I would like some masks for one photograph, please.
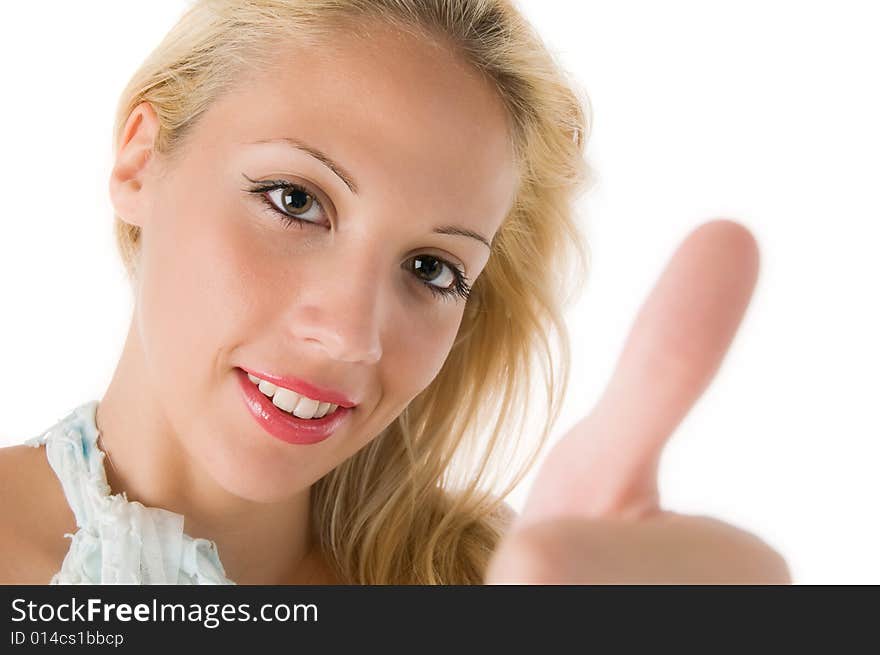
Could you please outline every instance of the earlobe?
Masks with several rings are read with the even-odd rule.
[[[146,190],[150,165],[154,158],[154,145],[159,129],[158,118],[151,104],[145,101],[136,106],[130,113],[122,131],[113,168],[109,180],[109,191],[114,213],[127,223],[143,228],[143,219],[146,215]]]

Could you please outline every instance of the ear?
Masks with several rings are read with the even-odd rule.
[[[150,178],[150,164],[155,169],[154,143],[159,131],[159,123],[158,118],[151,104],[145,101],[137,105],[131,112],[124,126],[114,165],[110,175],[109,186],[110,198],[116,215],[125,222],[142,228],[144,219],[148,215],[145,189]]]

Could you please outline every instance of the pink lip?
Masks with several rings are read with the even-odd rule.
[[[245,404],[256,421],[268,434],[287,443],[307,445],[317,443],[330,437],[341,424],[346,420],[353,410],[341,405],[333,412],[319,419],[301,419],[275,406],[269,398],[259,391],[256,385],[251,382],[243,369],[237,369],[236,374]]]
[[[342,393],[331,390],[321,388],[297,378],[289,377],[282,377],[253,369],[246,369],[242,368],[244,371],[278,386],[284,387],[318,401],[327,402],[349,408],[353,407],[357,404],[346,398]]]

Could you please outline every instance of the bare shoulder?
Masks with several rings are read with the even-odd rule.
[[[4,509],[0,517],[0,584],[45,584],[60,566],[70,542],[62,535],[76,530],[75,519],[64,497],[61,485],[47,461],[45,447],[33,447],[28,444],[0,448],[0,503]]]
[[[32,521],[25,521],[37,507],[39,489],[45,481],[45,468],[48,468],[44,447],[37,448],[27,445],[17,445],[0,448],[0,500],[4,509],[0,526],[3,532],[8,532],[10,527],[21,531]]]

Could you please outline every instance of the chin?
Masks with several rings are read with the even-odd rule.
[[[282,502],[309,489],[314,480],[307,475],[307,467],[304,462],[281,457],[271,449],[237,447],[221,452],[214,447],[212,455],[203,459],[205,473],[219,486],[230,494],[248,501],[262,503]]]

